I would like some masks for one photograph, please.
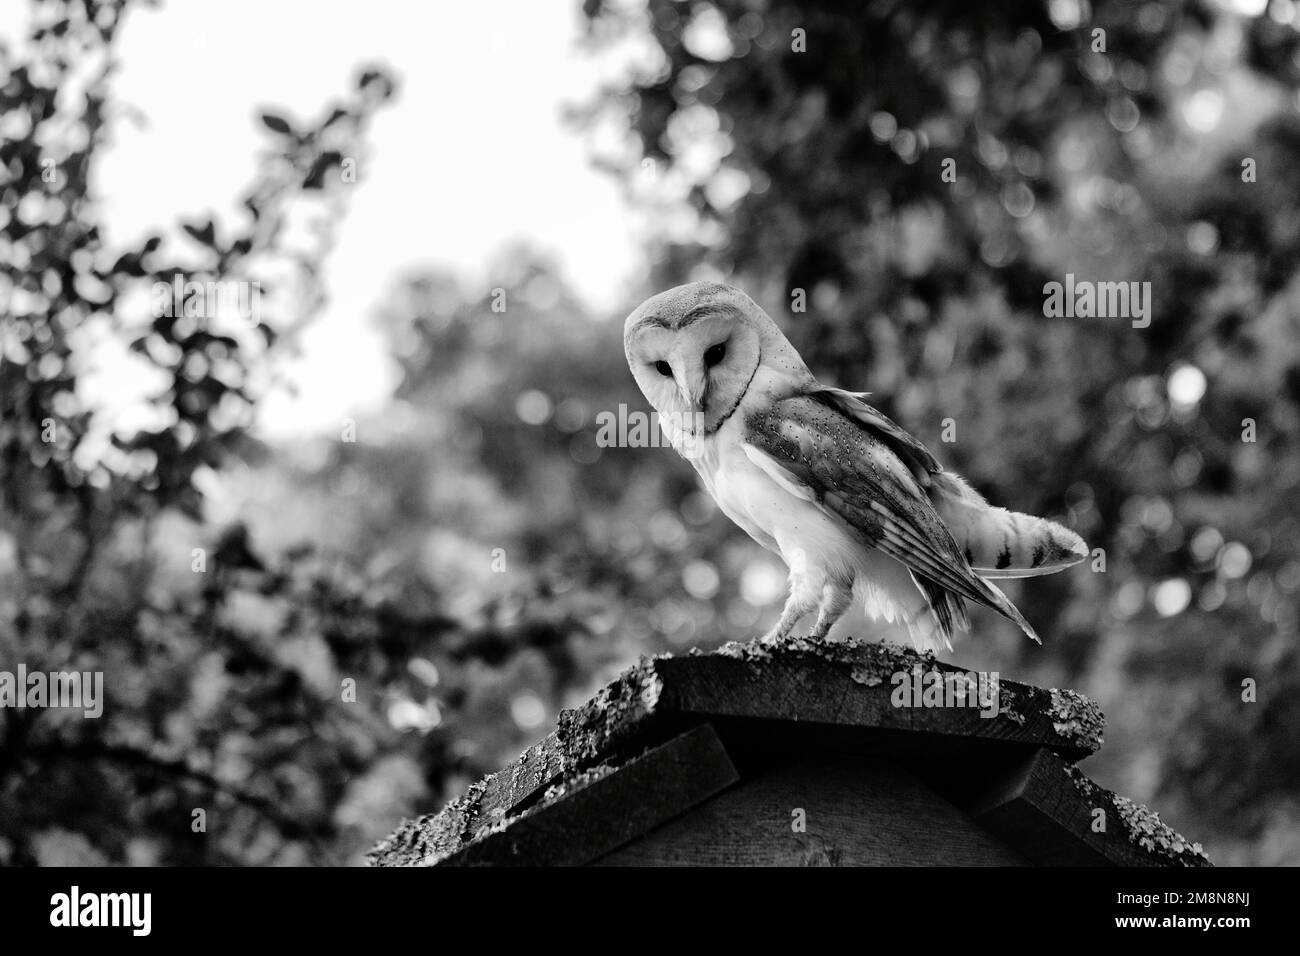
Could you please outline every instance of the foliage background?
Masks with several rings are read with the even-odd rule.
[[[317,439],[269,445],[250,428],[284,351],[328,291],[321,265],[336,229],[347,229],[343,159],[361,154],[372,114],[404,107],[392,71],[367,67],[303,129],[272,112],[262,118],[267,147],[239,219],[217,222],[184,213],[139,248],[113,248],[100,234],[91,174],[109,132],[112,51],[126,2],[39,2],[41,33],[22,54],[0,45],[0,668],[104,670],[108,701],[100,721],[56,711],[0,710],[0,863],[352,863],[403,816],[431,810],[516,754],[639,654],[750,639],[771,623],[783,584],[780,568],[722,517],[671,452],[597,446],[596,414],[644,407],[621,356],[621,316],[649,292],[689,279],[720,276],[745,288],[777,318],[821,379],[862,389],[997,503],[1062,518],[1105,552],[1105,573],[1080,569],[1009,590],[1047,642],[1039,649],[983,613],[954,659],[1039,684],[1074,687],[1100,700],[1109,718],[1106,748],[1084,766],[1096,780],[1159,810],[1221,863],[1300,863],[1300,661],[1297,650],[1300,322],[1300,10],[1294,2],[869,2],[586,3],[591,57],[618,56],[627,69],[571,112],[597,163],[622,181],[647,228],[648,279],[616,314],[593,314],[544,248],[504,242],[486,289],[448,270],[424,269],[375,294],[375,315],[403,374],[386,409]],[[257,326],[153,319],[146,290],[175,273],[266,282],[269,312]],[[128,343],[157,382],[156,397],[129,422],[101,414],[78,388],[90,342],[105,335]],[[1123,320],[1044,318],[1042,285],[1065,277],[1153,283],[1154,320],[1143,330]],[[794,289],[806,291],[808,311],[791,311]]]

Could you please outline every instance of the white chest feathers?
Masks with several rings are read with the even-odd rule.
[[[736,415],[704,443],[703,454],[692,460],[707,489],[725,515],[766,548],[780,554],[792,571],[807,563],[847,567],[861,566],[867,549],[845,526],[828,515],[797,487],[761,466],[758,456],[747,450],[743,440],[744,426]]]

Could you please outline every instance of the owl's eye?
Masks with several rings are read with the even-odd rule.
[[[660,360],[654,363],[654,366],[659,373],[664,376],[669,378],[672,374],[672,369],[668,362]]]
[[[724,359],[726,352],[726,347],[725,343],[719,343],[706,350],[703,357],[705,366],[710,368],[718,364]]]

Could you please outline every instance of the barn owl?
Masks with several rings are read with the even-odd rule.
[[[990,579],[1028,577],[1055,572],[1081,561],[1089,553],[1078,534],[1047,520],[994,507],[956,475],[944,469],[921,443],[855,393],[819,383],[770,316],[744,293],[724,284],[698,281],[655,295],[627,316],[623,340],[630,370],[675,448],[692,463],[719,508],[762,546],[780,555],[789,569],[789,595],[779,618],[763,641],[785,640],[804,616],[817,612],[808,637],[821,640],[856,600],[870,617],[903,624],[918,649],[951,649],[954,632],[969,630],[965,600],[994,608],[1038,642],[1034,629]]]

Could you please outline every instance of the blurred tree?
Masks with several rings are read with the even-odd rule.
[[[402,815],[431,809],[516,753],[637,654],[755,636],[782,587],[782,569],[720,516],[687,465],[662,448],[601,447],[596,418],[646,410],[626,370],[617,323],[587,311],[546,254],[508,247],[475,284],[438,270],[411,275],[386,293],[378,317],[402,374],[392,405],[337,435],[274,449],[247,436],[248,413],[322,294],[319,265],[341,211],[343,161],[361,150],[367,120],[393,90],[383,72],[366,71],[352,95],[306,126],[267,111],[268,151],[237,222],[192,219],[129,250],[106,247],[86,180],[112,116],[105,80],[124,3],[38,3],[38,33],[23,59],[0,51],[0,667],[103,670],[109,701],[97,722],[54,711],[0,711],[0,862],[349,862]],[[1295,254],[1300,234],[1295,4],[1245,19],[1223,5],[1084,2],[800,4],[649,0],[648,5],[587,3],[594,52],[634,59],[634,69],[579,114],[653,225],[654,288],[704,275],[731,276],[776,314],[821,377],[874,391],[881,404],[1002,504],[1061,514],[1105,552],[1105,571],[1047,578],[1012,594],[1049,640],[1039,651],[987,616],[957,653],[964,662],[1093,693],[1110,715],[1109,741],[1091,774],[1164,810],[1222,861],[1300,861],[1294,716],[1300,372]],[[1152,281],[1153,322],[1045,317],[1042,286],[1071,272],[1084,279]],[[149,291],[180,273],[196,281],[263,282],[266,316],[164,315]],[[103,342],[127,356],[155,385],[129,420],[105,415],[82,386]],[[294,247],[291,221],[305,210],[324,216],[320,245]],[[83,93],[75,90],[74,61],[104,66]],[[241,522],[216,528],[206,518],[235,511]],[[1258,702],[1242,702],[1244,678],[1258,682]]]
[[[204,535],[176,516],[202,519],[200,487],[243,441],[251,405],[270,381],[275,347],[321,302],[320,263],[330,244],[329,224],[343,213],[343,158],[359,155],[370,116],[394,92],[390,78],[373,69],[317,122],[298,127],[273,112],[260,117],[271,137],[257,179],[242,198],[243,217],[233,223],[189,217],[178,232],[153,234],[136,247],[114,248],[105,240],[90,183],[116,114],[107,85],[127,1],[58,0],[33,4],[31,34],[19,54],[0,44],[0,317],[0,661],[6,669],[104,671],[108,700],[98,721],[51,710],[0,709],[0,862],[115,860],[178,862],[295,858],[332,831],[331,802],[313,798],[313,789],[342,788],[346,772],[361,759],[332,737],[356,736],[366,717],[334,716],[326,728],[321,701],[339,697],[319,662],[259,644],[229,621],[233,606],[272,615],[271,596],[313,584],[287,574],[271,579],[260,598],[236,593],[245,576],[268,574],[236,530],[204,556]],[[111,415],[87,398],[86,377],[111,358],[153,386],[125,419]],[[306,245],[288,241],[291,216],[313,212],[323,226]],[[160,584],[159,561],[188,571],[190,584],[172,591]],[[213,840],[193,831],[191,809],[205,808]],[[306,605],[326,615],[342,611],[309,592]],[[264,278],[270,307],[263,315],[258,295]],[[259,847],[270,832],[276,857]]]
[[[1049,639],[1044,653],[1003,638],[991,652],[986,639],[960,648],[963,660],[1005,661],[1014,652],[1029,679],[1067,680],[1100,698],[1112,720],[1098,772],[1120,791],[1159,801],[1188,832],[1220,834],[1206,844],[1222,858],[1300,862],[1300,841],[1275,836],[1300,831],[1300,755],[1292,733],[1300,662],[1294,646],[1300,573],[1295,506],[1300,469],[1298,302],[1300,43],[1295,3],[1276,3],[1245,16],[1232,3],[1059,0],[977,4],[948,0],[867,3],[712,0],[626,4],[587,0],[590,44],[598,56],[633,51],[634,66],[576,114],[599,145],[597,161],[621,177],[634,199],[657,213],[655,288],[702,276],[731,277],[778,315],[818,376],[847,387],[871,388],[882,407],[935,447],[948,419],[957,435],[940,456],[998,502],[1036,513],[1060,511],[1105,555],[1105,573],[1079,572],[1034,582],[1013,597]],[[1043,286],[1070,273],[1087,280],[1151,282],[1154,306],[1149,328],[1122,319],[1047,318]],[[1258,702],[1242,701],[1244,679],[1259,683]]]

